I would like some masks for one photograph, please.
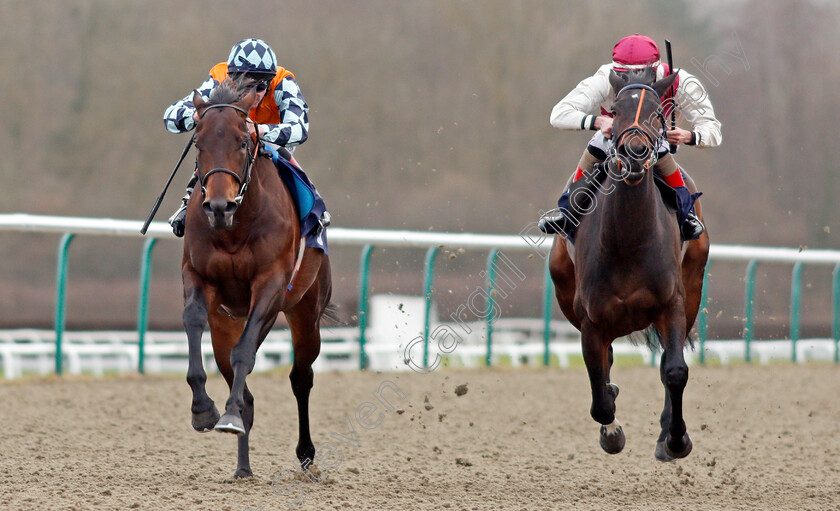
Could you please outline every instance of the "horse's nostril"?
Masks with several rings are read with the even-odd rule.
[[[234,213],[238,206],[237,202],[232,201],[228,201],[225,212],[226,214],[230,214]]]
[[[205,201],[202,205],[203,209],[206,214],[211,215],[212,213],[212,208],[209,202],[210,201]]]

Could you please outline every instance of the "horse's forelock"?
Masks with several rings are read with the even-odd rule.
[[[241,98],[243,90],[238,82],[228,79],[216,86],[210,95],[207,106],[218,104],[233,104],[239,101]]]
[[[626,85],[635,84],[641,84],[649,86],[656,81],[656,73],[654,68],[646,68],[627,72],[626,79],[627,77]]]

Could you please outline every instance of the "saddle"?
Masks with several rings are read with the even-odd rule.
[[[319,221],[326,210],[326,205],[317,190],[303,170],[290,162],[291,154],[284,148],[276,149],[263,144],[261,150],[263,154],[271,159],[278,171],[279,176],[291,194],[300,222],[301,234],[305,239],[305,246],[320,249],[328,255],[326,235],[326,230]]]

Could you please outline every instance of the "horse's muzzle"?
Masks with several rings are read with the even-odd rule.
[[[215,198],[204,201],[202,206],[205,213],[212,228],[217,229],[223,229],[232,227],[233,223],[233,218],[238,206],[236,202],[221,198]]]

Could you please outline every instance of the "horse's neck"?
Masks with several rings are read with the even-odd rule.
[[[274,164],[269,160],[260,157],[255,161],[251,181],[240,208],[237,214],[242,214],[242,219],[252,226],[257,225],[264,226],[268,228],[282,228],[282,218],[288,216],[295,219],[296,211],[291,194],[280,178]]]
[[[296,213],[290,193],[280,179],[273,163],[260,157],[253,165],[251,178],[241,204],[235,214],[234,228],[230,230],[218,233],[219,241],[231,250],[264,238],[260,235],[260,231],[280,233],[284,230],[294,230],[293,222],[283,222],[284,217],[295,218]],[[269,175],[273,172],[274,176]]]
[[[605,203],[599,206],[601,215],[600,244],[603,247],[610,247],[610,252],[618,255],[623,258],[639,256],[644,252],[643,248],[651,245],[662,231],[657,227],[662,218],[662,210],[661,203],[651,170],[647,174],[639,185],[631,186],[621,181],[615,182],[615,188],[612,193],[599,195],[598,199]]]

